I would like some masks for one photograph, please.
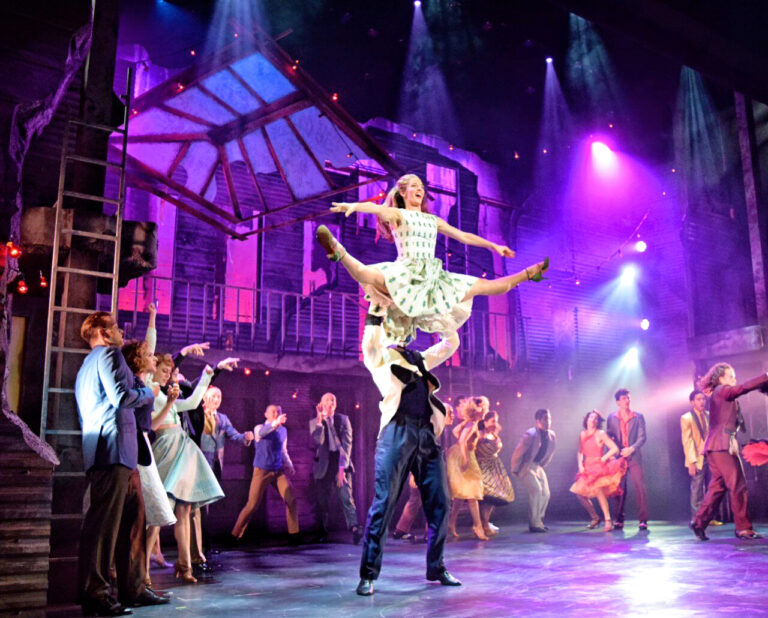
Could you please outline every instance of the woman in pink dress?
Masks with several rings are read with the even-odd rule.
[[[579,471],[573,484],[570,489],[578,498],[591,517],[588,528],[593,529],[599,524],[600,519],[591,501],[592,498],[597,498],[605,520],[604,531],[611,531],[613,527],[607,498],[620,492],[620,483],[626,471],[627,464],[624,458],[614,459],[619,450],[611,438],[601,429],[604,419],[596,409],[586,415],[583,421],[584,430],[580,433],[580,442],[577,457]]]

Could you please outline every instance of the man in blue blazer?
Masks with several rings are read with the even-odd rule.
[[[81,328],[81,335],[91,348],[76,377],[75,393],[82,432],[82,445],[84,466],[90,487],[90,506],[85,516],[80,541],[78,567],[78,589],[84,615],[123,615],[132,613],[128,606],[151,605],[169,602],[167,598],[156,594],[145,587],[145,513],[137,464],[148,465],[151,461],[145,440],[139,440],[134,410],[153,403],[154,395],[151,389],[136,381],[121,352],[123,337],[111,314],[97,311],[86,318]],[[117,573],[118,600],[110,596],[109,572],[113,562]]]

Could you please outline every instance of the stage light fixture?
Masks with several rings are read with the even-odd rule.
[[[27,294],[27,293],[29,289],[24,278],[20,275],[18,280],[17,283],[17,292],[22,295]]]
[[[265,370],[264,374],[265,376],[269,376],[270,374],[270,370]]]
[[[251,369],[247,367],[243,369],[245,376],[250,376],[251,374]]]
[[[48,283],[46,278],[43,274],[41,270],[40,272],[40,277],[39,286],[42,288],[46,288],[48,287]]]
[[[553,58],[551,57],[547,57],[546,59],[546,63],[548,64],[552,64],[553,62]]]
[[[22,254],[22,249],[17,245],[11,241],[8,241],[6,244],[8,255],[13,258],[18,259]]]
[[[649,330],[650,326],[650,322],[647,318],[643,318],[640,323],[640,328],[644,331],[645,331]]]
[[[420,8],[422,3],[421,4],[421,0],[414,0],[414,4],[413,2],[415,8]]]
[[[620,285],[630,285],[634,283],[636,278],[637,278],[638,272],[637,268],[633,265],[629,265],[625,266],[621,273],[620,278]]]
[[[517,391],[515,394],[516,398],[522,398],[523,394],[521,391]]]
[[[644,253],[647,249],[647,243],[642,240],[640,240],[635,243],[635,247],[636,251],[640,253]]]
[[[631,346],[625,353],[621,361],[621,365],[625,368],[630,369],[636,369],[639,365],[639,350],[637,346]]]

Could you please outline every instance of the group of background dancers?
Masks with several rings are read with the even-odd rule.
[[[332,211],[349,216],[356,212],[377,214],[380,235],[396,243],[397,260],[365,267],[322,225],[316,235],[331,260],[340,263],[365,290],[370,304],[361,345],[364,363],[381,395],[381,420],[375,455],[374,497],[363,529],[358,523],[351,491],[351,426],[347,417],[335,413],[335,396],[325,394],[308,426],[318,450],[313,475],[322,511],[321,530],[327,530],[327,505],[334,484],[354,540],[363,539],[358,595],[369,596],[381,568],[383,547],[399,496],[410,478],[411,495],[394,535],[406,535],[419,499],[427,521],[427,579],[450,587],[462,584],[444,567],[443,552],[447,535],[457,536],[455,525],[460,501],[468,502],[475,536],[484,541],[498,531],[489,519],[494,506],[514,500],[512,484],[498,454],[501,449],[498,415],[490,409],[486,398],[468,398],[457,407],[457,425],[443,438],[444,428],[452,422],[452,412],[436,395],[441,385],[431,371],[454,354],[459,344],[457,329],[470,317],[473,296],[503,294],[525,281],[541,281],[550,264],[548,258],[514,274],[488,279],[446,272],[434,249],[438,232],[465,244],[487,248],[508,259],[515,256],[511,249],[458,229],[428,212],[426,191],[418,176],[405,175],[390,190],[384,203],[334,203]],[[130,614],[129,606],[167,603],[168,596],[151,590],[148,558],[162,526],[173,525],[178,554],[174,573],[184,583],[193,583],[192,546],[203,565],[202,509],[225,496],[220,485],[225,440],[256,444],[249,498],[232,529],[233,536],[241,538],[268,485],[275,486],[285,502],[289,533],[300,531],[290,477],[295,472],[287,448],[286,416],[277,404],[267,406],[264,422],[240,434],[219,410],[221,391],[208,388],[219,372],[237,367],[235,357],[205,368],[199,378],[189,384],[178,375],[178,363],[186,354],[204,354],[204,345],[188,346],[175,356],[155,354],[155,312],[152,306],[147,337],[123,346],[122,334],[110,313],[98,312],[85,319],[81,334],[92,350],[77,375],[76,396],[83,433],[84,462],[91,491],[91,505],[84,521],[80,550],[79,587],[84,613],[103,615]],[[627,477],[631,477],[638,498],[640,529],[647,529],[648,518],[643,481],[641,448],[645,440],[645,420],[631,409],[629,390],[616,392],[618,410],[609,416],[605,433],[597,410],[586,415],[578,451],[578,474],[572,490],[591,515],[590,528],[600,523],[590,499],[597,498],[608,530],[623,527]],[[723,493],[730,492],[740,538],[758,538],[746,516],[746,488],[734,436],[738,422],[737,396],[768,383],[766,376],[737,387],[732,367],[718,363],[702,381],[702,391],[712,396],[709,430],[702,449],[713,478],[691,526],[701,540]],[[550,412],[540,409],[512,455],[511,474],[522,479],[529,493],[530,532],[547,532],[543,520],[550,495],[545,469],[556,447]],[[423,352],[408,348],[417,330],[439,334],[439,341]],[[117,600],[110,595],[110,570],[115,566]],[[613,519],[606,503],[610,496],[618,496]],[[444,455],[441,444],[456,439]]]

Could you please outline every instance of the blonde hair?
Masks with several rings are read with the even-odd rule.
[[[410,182],[415,179],[424,184],[416,174],[406,174],[399,178],[387,194],[383,204],[386,207],[394,207],[404,209],[405,205],[403,194],[405,193]],[[376,239],[382,237],[389,241],[393,241],[394,239],[389,225],[377,219],[377,230]],[[427,197],[425,191],[421,205],[421,211],[427,213],[429,212],[427,205]]]
[[[222,398],[222,392],[218,387],[214,386],[209,386],[203,396],[202,400],[203,404],[203,408],[205,409],[209,406],[210,401],[214,394],[218,393],[219,397]]]

